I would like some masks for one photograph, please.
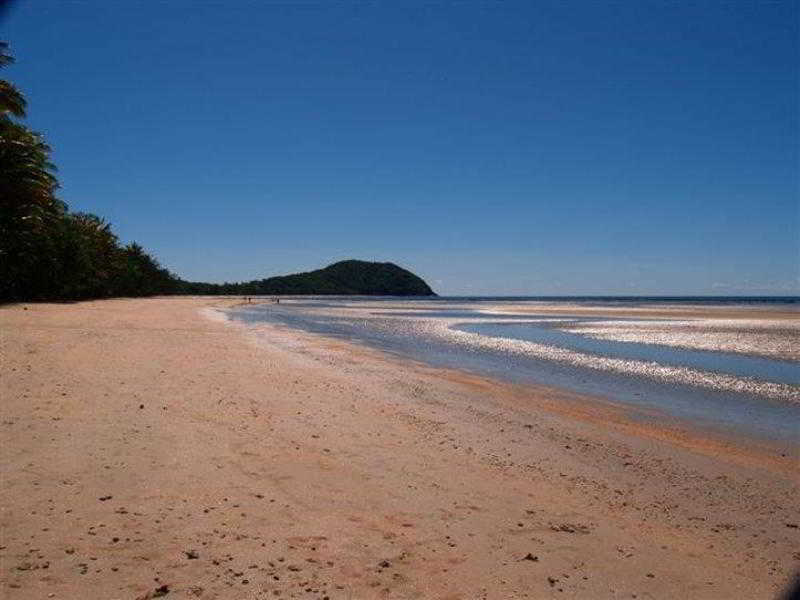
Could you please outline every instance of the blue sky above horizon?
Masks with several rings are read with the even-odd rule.
[[[394,261],[422,275],[440,294],[753,294],[800,295],[798,3],[794,2],[603,2],[403,3],[170,1],[156,3],[88,1],[17,2],[1,17],[0,39],[8,40],[18,62],[3,73],[29,97],[29,126],[44,133],[53,147],[64,199],[72,209],[93,212],[110,220],[123,241],[137,240],[176,273],[190,280],[239,281],[316,268],[343,258]]]

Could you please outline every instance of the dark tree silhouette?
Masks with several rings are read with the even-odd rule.
[[[76,299],[124,295],[142,295],[174,292],[178,280],[163,269],[138,246],[121,247],[109,224],[95,215],[68,212],[66,205],[57,198],[58,181],[55,175],[56,168],[50,161],[50,148],[41,136],[15,120],[26,117],[26,102],[24,96],[8,81],[0,80],[0,301],[42,299]],[[14,62],[5,42],[0,42],[0,68]]]
[[[421,278],[393,264],[351,260],[339,262],[320,270],[241,283],[210,284],[181,281],[164,268],[136,242],[123,247],[107,222],[99,216],[85,213],[70,213],[66,205],[57,198],[58,181],[55,175],[56,169],[50,160],[50,148],[41,136],[17,121],[26,116],[26,98],[10,83],[0,79],[0,301],[39,300],[64,300],[180,293],[187,294],[286,294],[433,295],[433,291]],[[0,42],[0,68],[13,63],[7,43]]]

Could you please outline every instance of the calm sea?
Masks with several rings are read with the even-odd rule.
[[[518,383],[558,386],[582,394],[603,397],[653,419],[653,414],[706,427],[789,443],[800,441],[800,297],[605,297],[441,297],[437,298],[339,297],[293,298],[238,308],[229,312],[232,318],[250,323],[269,322],[356,342],[406,357]],[[619,308],[708,307],[704,318],[638,317]],[[744,308],[738,319],[715,317],[713,307]]]

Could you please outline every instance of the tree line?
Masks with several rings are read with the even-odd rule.
[[[41,300],[66,300],[126,296],[142,296],[182,292],[184,284],[135,242],[123,246],[104,218],[88,213],[73,212],[55,195],[59,187],[55,167],[50,160],[51,149],[41,135],[20,123],[26,116],[27,103],[23,94],[10,82],[0,79],[0,301]],[[5,42],[0,42],[0,69],[14,62]]]
[[[0,302],[39,300],[77,300],[123,296],[144,296],[168,294],[259,295],[296,294],[389,295],[434,295],[433,291],[421,278],[393,264],[348,260],[314,271],[239,283],[214,284],[181,280],[163,267],[137,243],[122,245],[104,218],[88,213],[71,211],[56,195],[59,186],[55,168],[50,159],[51,149],[41,135],[20,123],[26,116],[26,101],[22,93],[10,82],[0,79]],[[0,69],[14,62],[6,42],[0,42]]]
[[[392,263],[355,260],[340,261],[318,270],[240,283],[213,284],[205,283],[179,282],[181,289],[187,293],[201,294],[278,295],[366,295],[397,296],[431,296],[436,295],[425,281],[415,274]]]

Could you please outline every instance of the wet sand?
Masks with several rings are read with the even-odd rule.
[[[0,552],[1,598],[413,598],[463,599],[494,598],[773,598],[800,562],[800,473],[797,453],[708,436],[680,425],[630,420],[620,407],[551,389],[513,386],[397,359],[368,349],[275,326],[248,327],[227,322],[215,309],[233,302],[198,297],[11,306],[0,309],[2,367],[2,506]]]

